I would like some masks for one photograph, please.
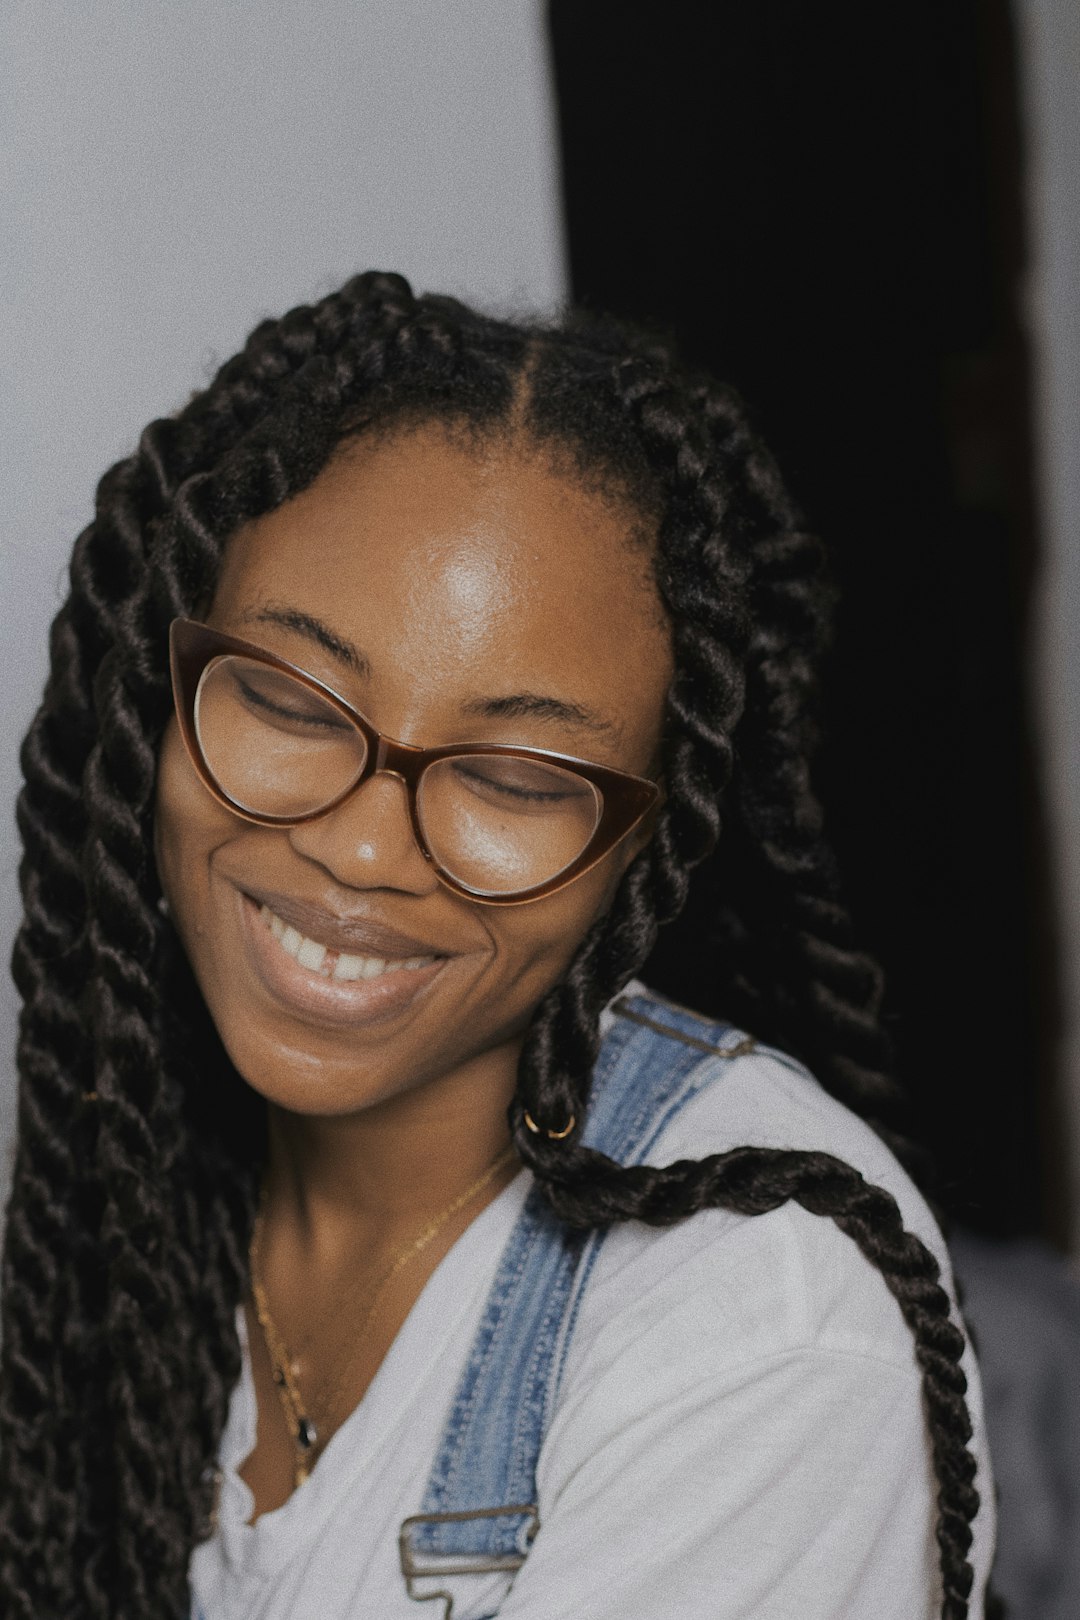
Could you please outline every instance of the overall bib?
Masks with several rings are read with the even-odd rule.
[[[422,1503],[400,1529],[400,1562],[409,1595],[418,1600],[443,1600],[442,1620],[491,1620],[498,1612],[539,1528],[535,1477],[539,1453],[552,1416],[579,1307],[605,1233],[568,1231],[551,1211],[538,1187],[533,1188],[507,1243],[442,1436]],[[596,1066],[582,1142],[624,1165],[642,1163],[673,1118],[705,1087],[721,1079],[729,1060],[754,1048],[753,1040],[725,1023],[714,1024],[635,985],[613,1004]]]

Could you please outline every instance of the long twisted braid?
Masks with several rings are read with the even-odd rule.
[[[24,923],[14,958],[22,996],[20,1145],[5,1242],[0,1457],[0,1608],[13,1615],[185,1616],[187,1563],[211,1507],[213,1463],[240,1362],[235,1329],[263,1142],[257,1100],[232,1072],[171,928],[161,914],[151,828],[157,749],[169,711],[165,650],[168,622],[210,600],[228,535],[312,482],[345,434],[388,432],[416,420],[462,421],[477,432],[521,433],[570,456],[633,504],[656,532],[656,583],[671,620],[676,667],[663,749],[666,799],[652,838],[529,1029],[512,1114],[519,1149],[568,1223],[589,1225],[633,1218],[664,1225],[711,1206],[758,1214],[792,1199],[838,1223],[882,1273],[915,1335],[938,1485],[944,1616],[968,1613],[970,1520],[977,1508],[957,1332],[931,1255],[904,1229],[892,1198],[828,1156],[745,1149],[664,1170],[621,1168],[571,1142],[556,1144],[521,1129],[523,1111],[552,1124],[584,1111],[602,1007],[647,960],[659,928],[682,911],[695,867],[739,850],[722,902],[718,975],[760,1034],[779,1039],[813,1063],[824,1084],[884,1131],[892,1096],[877,1012],[877,971],[853,950],[809,783],[807,723],[824,602],[816,553],[732,395],[677,376],[662,348],[597,321],[551,331],[486,320],[445,298],[416,299],[401,277],[367,275],[320,302],[259,326],[244,347],[176,417],[150,425],[134,454],[102,479],[94,522],[75,546],[70,595],[53,628],[51,680],[23,753]]]
[[[80,858],[87,826],[81,783],[96,732],[91,677],[109,643],[116,608],[139,575],[143,526],[162,510],[167,498],[149,429],[136,455],[106,475],[98,491],[96,520],[77,540],[70,572],[72,592],[52,627],[50,684],[22,752],[26,784],[17,809],[25,852],[21,871],[26,915],[14,950],[13,971],[24,1000],[19,1047],[21,1073],[19,1140],[5,1246],[4,1311],[5,1374],[0,1400],[6,1442],[0,1455],[6,1533],[0,1546],[0,1582],[20,1613],[33,1613],[32,1587],[17,1574],[23,1561],[31,1560],[50,1593],[70,1555],[81,1482],[66,1475],[79,1458],[67,1432],[77,1411],[56,1398],[71,1369],[86,1364],[91,1351],[84,1328],[94,1320],[92,1293],[95,1270],[81,1222],[80,1132],[71,1130],[91,1068],[85,1029],[86,901]],[[8,1487],[28,1465],[41,1481],[36,1493]],[[57,1543],[59,1557],[41,1564],[41,1539],[44,1526]]]
[[[584,1116],[602,1006],[646,963],[659,925],[682,909],[692,867],[709,855],[720,833],[720,805],[729,786],[741,855],[755,854],[758,882],[746,895],[746,916],[755,898],[767,907],[758,932],[776,941],[771,962],[744,947],[744,963],[736,964],[759,1027],[812,1059],[824,1083],[904,1152],[907,1144],[883,1121],[896,1112],[897,1090],[883,1070],[888,1048],[876,1020],[881,981],[874,964],[854,951],[809,778],[810,708],[826,603],[817,544],[802,532],[773,467],[749,431],[734,396],[699,386],[683,399],[645,364],[618,367],[613,389],[674,486],[658,545],[658,580],[674,629],[677,677],[669,699],[664,766],[668,798],[652,843],[627,874],[622,890],[534,1021],[522,1059],[515,1127],[518,1150],[544,1182],[557,1213],[572,1225],[591,1226],[629,1218],[665,1225],[707,1206],[759,1213],[762,1199],[795,1199],[852,1235],[902,1303],[923,1372],[927,1414],[939,1483],[938,1530],[946,1616],[964,1616],[972,1580],[970,1523],[978,1504],[960,1358],[963,1348],[931,1253],[903,1228],[892,1198],[826,1156],[745,1150],[663,1170],[618,1168],[593,1151],[545,1139],[523,1128],[524,1115],[553,1125]],[[914,1292],[908,1282],[913,1265],[924,1286]],[[571,427],[563,400],[560,431]]]

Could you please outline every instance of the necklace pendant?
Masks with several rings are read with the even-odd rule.
[[[298,1419],[296,1439],[298,1444],[304,1451],[310,1450],[316,1443],[318,1437],[316,1427],[305,1415]]]

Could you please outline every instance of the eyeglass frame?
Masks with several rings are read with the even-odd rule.
[[[252,824],[274,828],[290,828],[320,819],[338,808],[377,773],[396,775],[406,788],[410,825],[416,845],[440,881],[453,892],[476,903],[492,905],[524,904],[554,894],[598,864],[662,802],[663,790],[659,782],[551,750],[490,742],[456,743],[424,748],[387,737],[345,697],[311,673],[264,648],[180,615],[169,626],[170,671],[175,712],[186,752],[203,785],[222,806]],[[599,794],[600,814],[592,834],[580,854],[552,878],[525,890],[499,894],[477,891],[443,869],[426,843],[417,806],[417,790],[424,771],[439,760],[467,755],[510,757],[561,767],[588,782]],[[291,817],[253,812],[232,799],[213,775],[198,739],[195,710],[200,682],[214,657],[241,656],[292,677],[334,706],[360,734],[367,750],[363,766],[349,786],[320,808]]]

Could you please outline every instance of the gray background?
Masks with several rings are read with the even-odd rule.
[[[4,269],[0,384],[5,696],[0,717],[0,801],[12,804],[18,783],[16,750],[44,680],[46,627],[64,592],[63,573],[73,538],[89,517],[94,482],[152,416],[174,409],[261,317],[328,290],[357,268],[401,268],[417,285],[456,292],[498,308],[551,307],[565,290],[554,123],[541,0],[44,0],[7,0],[0,39]],[[1080,346],[1080,185],[1080,9],[1073,0],[1017,0],[1029,152],[1032,264],[1027,305],[1036,361],[1037,433],[1047,560],[1032,641],[1060,888],[1069,1017],[1066,1045],[1075,1250],[1080,1253]],[[5,975],[0,1000],[0,1145],[11,1140],[15,995]],[[16,840],[8,811],[0,825],[0,947],[6,957],[16,924]]]
[[[501,309],[554,306],[565,295],[554,117],[542,7],[538,0],[9,0],[0,30],[4,271],[0,384],[5,695],[0,716],[0,803],[12,806],[19,781],[17,749],[46,675],[46,628],[65,592],[64,573],[73,538],[91,516],[93,489],[104,467],[130,450],[145,421],[176,408],[237,347],[256,320],[332,289],[356,269],[401,269],[418,287],[453,292]],[[6,1194],[14,1105],[15,991],[5,970],[0,1003],[0,1193]],[[0,824],[0,948],[6,961],[17,922],[17,842],[9,807]]]
[[[1022,90],[1028,150],[1028,217],[1031,266],[1027,302],[1035,368],[1035,439],[1045,553],[1031,640],[1043,757],[1058,883],[1065,1022],[1063,1045],[1068,1166],[1071,1177],[1071,1250],[1080,1260],[1080,177],[1080,9],[1075,0],[1018,0],[1014,6],[1023,68]]]

